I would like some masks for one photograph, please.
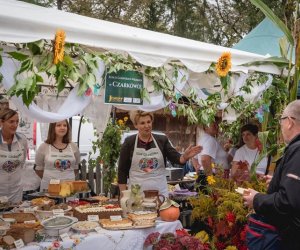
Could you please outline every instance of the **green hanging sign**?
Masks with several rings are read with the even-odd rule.
[[[139,72],[135,71],[127,71],[121,70],[114,73],[107,73],[105,81],[105,103],[112,104],[140,105],[143,105],[143,101],[141,97],[141,91],[143,88],[143,74]]]

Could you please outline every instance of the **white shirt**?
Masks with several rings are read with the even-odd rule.
[[[234,156],[233,161],[237,161],[235,162],[242,161],[247,161],[249,164],[249,168],[251,168],[252,163],[259,157],[259,153],[257,147],[256,149],[252,149],[248,148],[246,144],[237,150]],[[265,174],[266,169],[267,165],[267,157],[264,157],[260,162],[257,167],[256,172],[261,174]]]
[[[210,135],[204,132],[201,135],[197,145],[201,145],[204,149],[197,155],[198,161],[201,167],[201,156],[203,155],[207,155],[211,157],[213,162],[217,164],[222,166],[225,170],[229,168],[228,160],[227,159],[228,155],[227,153],[216,139]]]

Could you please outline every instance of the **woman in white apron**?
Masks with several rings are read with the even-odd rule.
[[[35,167],[36,173],[40,176],[41,180],[40,191],[48,190],[48,186],[51,179],[66,180],[74,180],[78,172],[78,165],[80,161],[80,154],[78,148],[76,144],[71,142],[70,135],[70,127],[68,122],[69,121],[65,120],[60,122],[50,124],[49,127],[47,140],[41,145],[37,151],[35,161]]]
[[[19,117],[17,112],[11,109],[5,109],[0,115],[1,122],[2,126],[0,140],[0,196],[7,196],[9,201],[13,203],[18,203],[22,201],[23,189],[21,180],[22,176],[22,168],[25,162],[27,149],[27,141],[24,135],[16,132],[19,122]]]
[[[118,182],[120,191],[126,190],[127,180],[129,177],[129,186],[135,184],[140,184],[143,190],[159,190],[159,193],[168,196],[167,182],[166,177],[165,163],[167,157],[172,163],[183,164],[201,151],[202,147],[200,146],[189,147],[182,155],[176,151],[176,150],[170,143],[168,139],[165,135],[152,134],[153,113],[138,111],[134,111],[129,115],[135,127],[138,131],[138,135],[133,135],[127,138],[123,144],[121,150],[118,169]]]

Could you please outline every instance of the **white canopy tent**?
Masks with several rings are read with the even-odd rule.
[[[243,70],[256,70],[271,73],[279,73],[279,71],[275,66],[245,67],[240,67],[239,65],[253,61],[266,58],[260,55],[241,51],[187,39],[169,35],[105,21],[82,16],[50,8],[46,8],[14,0],[0,0],[0,41],[8,42],[23,43],[46,39],[52,40],[57,29],[63,29],[66,33],[66,42],[81,44],[98,49],[111,50],[116,50],[128,53],[139,62],[144,65],[156,67],[161,66],[171,60],[179,60],[190,70],[194,72],[202,72],[207,70],[212,62],[216,62],[217,60],[224,51],[230,51],[232,55],[232,71]]]
[[[188,68],[189,80],[194,86],[199,84],[199,92],[201,87],[213,86],[216,82],[216,78],[202,73],[208,69],[212,62],[216,62],[222,53],[226,51],[231,52],[232,58],[232,67],[231,71],[237,71],[245,73],[252,70],[276,74],[280,73],[279,69],[273,65],[265,65],[246,67],[240,65],[243,64],[264,59],[264,56],[187,39],[128,26],[82,16],[50,8],[46,8],[26,3],[13,0],[0,0],[0,41],[16,43],[23,43],[35,41],[42,39],[53,40],[57,29],[63,29],[66,33],[66,42],[74,43],[78,43],[96,50],[105,51],[115,51],[128,54],[134,58],[140,63],[147,66],[158,67],[164,65],[173,60],[179,61]],[[74,112],[81,113],[83,110],[73,110],[68,114],[69,105],[62,105],[62,109],[58,109],[58,112],[54,115],[45,114],[47,118],[34,114],[43,111],[33,104],[29,108],[29,112],[25,111],[27,108],[18,101],[14,101],[20,110],[39,121],[46,122],[52,122],[60,120],[65,117],[70,117]],[[147,103],[145,107],[139,107],[140,109],[149,110],[157,110],[167,105],[161,93],[154,93],[151,99],[153,103]],[[12,82],[12,74],[6,75],[8,65],[13,63],[6,61],[0,70],[4,76],[4,85]],[[109,108],[107,107],[102,109],[98,107],[97,112],[104,110],[108,112]],[[93,99],[88,100],[80,100],[87,104]],[[130,106],[122,106],[123,109],[130,109]],[[8,84],[5,88],[9,88]],[[183,84],[180,88],[184,88]]]

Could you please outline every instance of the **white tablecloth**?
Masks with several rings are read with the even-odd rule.
[[[86,250],[100,249],[107,250],[142,250],[144,242],[146,238],[150,233],[155,232],[165,233],[168,232],[172,232],[174,233],[176,229],[181,229],[182,225],[180,221],[170,222],[157,221],[156,227],[149,228],[145,229],[125,230],[119,230],[115,231],[102,229],[99,233],[93,232],[85,235],[83,234],[75,234],[69,233],[71,239],[63,242],[56,242],[59,246],[56,248],[54,248],[53,238],[52,241],[36,243],[31,243],[27,246],[21,249],[28,250],[41,250],[56,249],[63,250],[67,249]]]

